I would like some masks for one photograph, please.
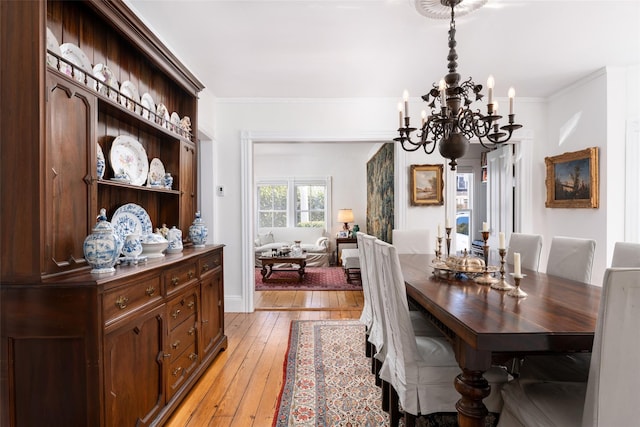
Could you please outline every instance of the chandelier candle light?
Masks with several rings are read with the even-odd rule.
[[[416,140],[412,140],[412,133],[418,129],[411,126],[408,105],[409,93],[405,90],[403,94],[403,102],[398,103],[399,117],[399,136],[393,139],[399,142],[405,151],[415,151],[422,147],[426,154],[432,154],[437,143],[441,155],[450,161],[451,170],[456,170],[456,159],[463,157],[471,138],[476,137],[485,148],[492,149],[495,145],[509,141],[514,130],[523,127],[515,122],[515,116],[513,109],[515,90],[511,87],[508,92],[509,100],[508,124],[500,127],[498,122],[503,117],[498,114],[498,102],[493,100],[494,78],[490,75],[487,81],[488,92],[487,115],[482,115],[479,110],[473,111],[470,107],[471,103],[482,99],[482,85],[475,84],[471,77],[460,84],[460,74],[456,73],[457,59],[455,32],[455,8],[464,0],[439,0],[442,5],[451,9],[451,18],[448,41],[449,52],[448,57],[448,74],[426,94],[421,97],[431,109],[430,114],[423,110],[420,130]],[[439,109],[436,109],[436,98],[439,103]],[[473,93],[475,100],[470,99]]]

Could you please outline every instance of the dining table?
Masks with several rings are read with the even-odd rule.
[[[509,296],[507,291],[493,289],[490,285],[477,283],[473,278],[461,273],[434,271],[434,255],[416,254],[401,254],[399,258],[409,300],[418,306],[444,334],[452,344],[461,372],[451,383],[462,396],[456,404],[459,427],[484,427],[488,411],[482,400],[491,393],[489,384],[482,374],[493,365],[500,365],[515,357],[519,358],[531,354],[590,352],[592,348],[601,291],[601,287],[570,280],[522,268],[520,287],[528,296],[520,298]],[[514,284],[509,265],[504,265],[504,277],[507,283]],[[494,277],[501,278],[500,271],[492,273]]]

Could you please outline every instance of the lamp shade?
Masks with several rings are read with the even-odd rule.
[[[340,209],[338,212],[338,219],[337,217],[338,222],[348,223],[354,221],[354,216],[352,210],[353,209]]]

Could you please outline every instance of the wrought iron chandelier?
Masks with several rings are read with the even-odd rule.
[[[508,89],[509,107],[508,124],[500,127],[499,120],[503,117],[498,114],[498,103],[493,98],[494,79],[490,75],[487,82],[488,92],[487,114],[483,115],[479,110],[473,111],[470,107],[473,101],[482,100],[482,85],[473,83],[472,78],[460,83],[460,74],[456,73],[457,59],[455,33],[455,7],[463,0],[439,0],[442,5],[451,9],[451,17],[448,41],[449,53],[447,57],[448,63],[448,74],[426,94],[421,97],[431,109],[430,116],[423,110],[420,131],[417,135],[418,141],[412,140],[412,133],[418,129],[411,126],[408,111],[408,92],[404,90],[403,101],[398,104],[399,116],[399,136],[393,140],[400,142],[405,151],[415,151],[422,147],[426,154],[432,154],[437,144],[442,157],[449,159],[452,171],[456,169],[456,159],[463,157],[471,138],[477,137],[482,146],[489,149],[510,140],[514,130],[523,127],[514,122],[513,103],[515,92],[513,88]],[[439,100],[439,109],[436,108],[436,100]]]

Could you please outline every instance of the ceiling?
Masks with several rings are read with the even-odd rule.
[[[400,97],[405,88],[415,97],[424,94],[446,73],[448,20],[429,19],[419,14],[410,0],[125,0],[132,8],[215,96],[225,98],[319,98]],[[458,69],[463,81],[472,76],[477,83],[485,85],[487,76],[493,74],[496,81],[495,95],[504,97],[509,87],[514,86],[518,97],[545,97],[605,66],[626,66],[640,63],[640,0],[489,0],[485,6],[467,15],[456,18]]]

